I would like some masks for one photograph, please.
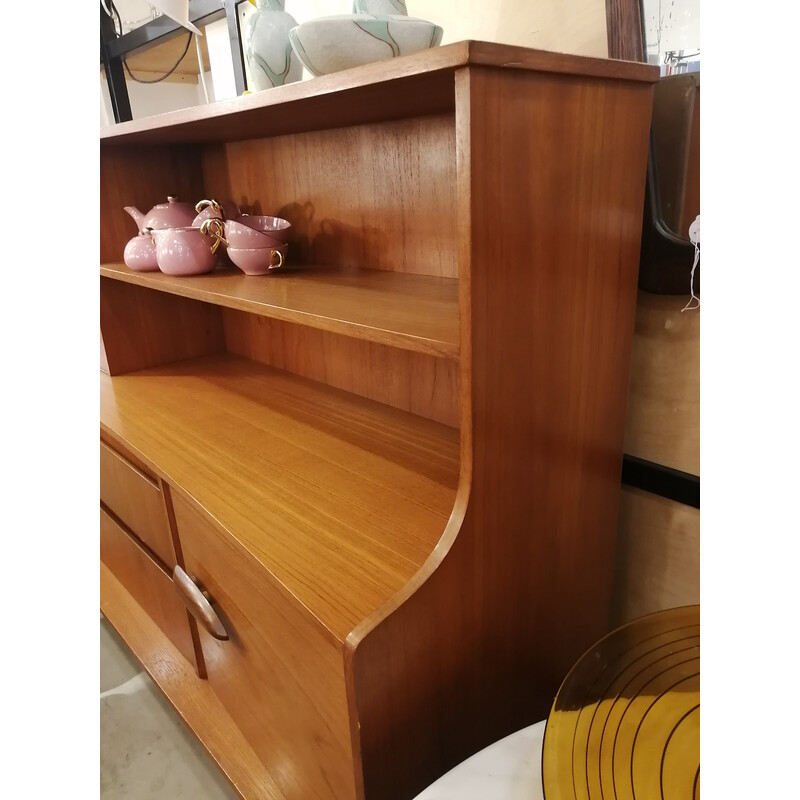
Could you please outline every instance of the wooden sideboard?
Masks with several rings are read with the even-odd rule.
[[[244,798],[409,799],[453,765],[505,734],[544,717],[569,666],[608,628],[649,126],[656,67],[465,41],[428,52],[235,99],[122,124],[101,132],[101,328],[105,369],[101,374],[101,607]],[[288,271],[257,279],[229,269],[187,279],[130,271],[120,262],[125,242],[136,232],[123,206],[147,209],[167,197],[228,199],[293,223]],[[228,638],[216,638],[184,608],[174,584],[183,569],[204,593]]]

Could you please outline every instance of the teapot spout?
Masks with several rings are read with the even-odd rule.
[[[123,208],[127,212],[132,216],[138,228],[140,233],[143,233],[143,224],[145,220],[145,215],[135,207],[132,206],[128,206]]]

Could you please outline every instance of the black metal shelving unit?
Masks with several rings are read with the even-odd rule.
[[[100,60],[105,70],[115,122],[131,120],[132,116],[122,60],[129,54],[154,45],[185,30],[181,25],[165,15],[157,18],[122,36],[117,35],[113,21],[100,2]],[[189,20],[198,27],[207,25],[225,16],[227,22],[236,91],[239,95],[247,89],[242,48],[242,39],[237,11],[238,0],[189,0]]]

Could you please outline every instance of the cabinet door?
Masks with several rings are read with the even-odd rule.
[[[191,633],[191,622],[172,584],[172,580],[144,549],[128,534],[120,526],[111,516],[100,509],[100,559],[111,571],[134,599],[167,636],[197,671],[197,665]]]
[[[276,586],[265,568],[207,516],[203,510],[173,491],[172,498],[186,569],[200,589],[206,592],[230,639],[223,641],[214,638],[199,627],[208,681],[288,800],[350,800],[356,796],[353,760],[346,700],[342,647]]]
[[[143,465],[136,464],[128,457],[100,440],[100,501],[117,517],[171,570],[176,565],[175,552],[167,521],[162,493],[155,478],[144,471]]]

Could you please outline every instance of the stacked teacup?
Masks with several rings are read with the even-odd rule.
[[[287,220],[274,216],[239,214],[234,218],[228,218],[225,213],[225,207],[212,200],[199,203],[196,210],[203,210],[209,217],[202,222],[218,240],[226,246],[226,252],[231,262],[248,275],[263,275],[279,269],[283,266],[288,247],[288,239],[291,225]],[[212,227],[218,219],[222,224],[222,229]]]
[[[284,263],[288,247],[288,238],[291,225],[287,220],[278,217],[258,215],[242,215],[233,220],[226,220],[224,224],[225,237],[227,244],[227,253],[233,263],[248,275],[263,275],[281,268]]]

